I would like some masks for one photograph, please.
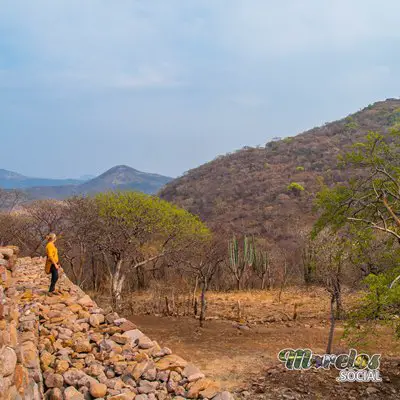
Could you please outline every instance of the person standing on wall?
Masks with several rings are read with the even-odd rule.
[[[59,273],[61,266],[59,263],[58,251],[55,245],[55,242],[57,238],[54,233],[50,233],[47,237],[46,254],[46,259],[45,270],[46,274],[51,274],[51,281],[49,289],[49,293],[52,294],[55,292],[55,286],[57,282],[59,277]]]

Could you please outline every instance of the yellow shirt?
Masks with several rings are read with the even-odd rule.
[[[58,264],[59,260],[58,255],[58,251],[54,243],[55,242],[49,242],[46,246],[46,256],[47,256],[45,268],[46,273],[48,274],[50,273],[51,265],[54,264]]]

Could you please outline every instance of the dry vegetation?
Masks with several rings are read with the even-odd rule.
[[[247,147],[228,155],[218,157],[214,160],[190,171],[183,176],[171,182],[161,191],[160,196],[181,206],[198,215],[214,229],[240,233],[260,235],[276,242],[290,251],[298,240],[298,236],[293,234],[293,227],[310,225],[315,219],[312,213],[312,201],[319,188],[319,181],[322,177],[327,184],[344,181],[349,173],[338,168],[337,157],[350,146],[361,139],[369,130],[378,130],[384,132],[400,115],[400,100],[391,99],[376,103],[348,117],[308,131],[294,137],[269,142],[263,147],[251,148]],[[306,190],[302,191],[287,189],[292,182],[300,184]]]

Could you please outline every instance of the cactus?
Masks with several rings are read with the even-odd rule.
[[[230,262],[229,266],[236,279],[237,285],[237,289],[240,290],[242,278],[247,267],[252,267],[254,261],[255,255],[254,244],[246,235],[243,240],[243,251],[239,247],[239,242],[234,236],[228,245],[229,257]]]

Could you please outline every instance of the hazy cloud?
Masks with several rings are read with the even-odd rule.
[[[397,0],[334,0],[217,0],[121,0],[114,2],[103,0],[3,0],[0,6],[0,110],[0,134],[12,148],[18,148],[19,159],[14,159],[12,150],[2,157],[1,167],[36,175],[67,176],[98,173],[115,164],[125,163],[140,169],[174,175],[240,146],[264,143],[274,136],[292,135],[308,127],[340,117],[374,101],[400,95],[400,57],[396,51],[400,43],[400,31],[397,26],[400,4]],[[43,155],[43,143],[52,143],[56,151]],[[48,171],[48,164],[54,165],[54,171]]]

